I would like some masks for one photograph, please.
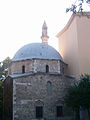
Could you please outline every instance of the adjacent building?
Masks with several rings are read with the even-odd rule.
[[[77,13],[71,16],[71,17],[69,21],[65,27],[64,28],[64,29],[59,32],[57,36],[59,40],[59,51],[65,62],[68,63],[67,75],[68,73],[69,75],[77,78],[77,80],[80,76],[82,74],[87,73],[85,74],[90,74],[90,12],[86,12],[88,13]]]

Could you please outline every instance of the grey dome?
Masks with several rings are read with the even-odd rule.
[[[52,47],[47,44],[41,43],[31,43],[33,44],[28,44],[19,49],[16,53],[12,60],[12,61],[16,61],[30,59],[34,58],[43,59],[51,59],[62,60],[62,58],[58,52]]]

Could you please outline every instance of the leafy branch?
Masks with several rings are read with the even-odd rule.
[[[90,0],[76,0],[74,4],[71,5],[71,7],[66,9],[66,13],[69,12],[73,12],[75,14],[78,12],[83,12],[84,8],[83,10],[83,6],[86,2],[86,4],[90,5]]]

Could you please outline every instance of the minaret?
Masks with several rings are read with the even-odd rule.
[[[47,26],[45,20],[42,27],[42,33],[41,40],[42,38],[42,43],[44,43],[48,44],[48,38],[49,38],[47,34]]]

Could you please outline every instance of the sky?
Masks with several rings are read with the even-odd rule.
[[[71,15],[71,13],[66,13],[66,8],[70,7],[72,3],[74,3],[75,0],[0,0],[0,61],[4,60],[7,57],[13,58],[14,54],[18,51],[17,50],[26,44],[31,43],[37,42],[41,42],[42,26],[45,19],[48,28],[49,44],[58,50],[58,39],[56,36],[63,28],[65,26],[69,19]]]

